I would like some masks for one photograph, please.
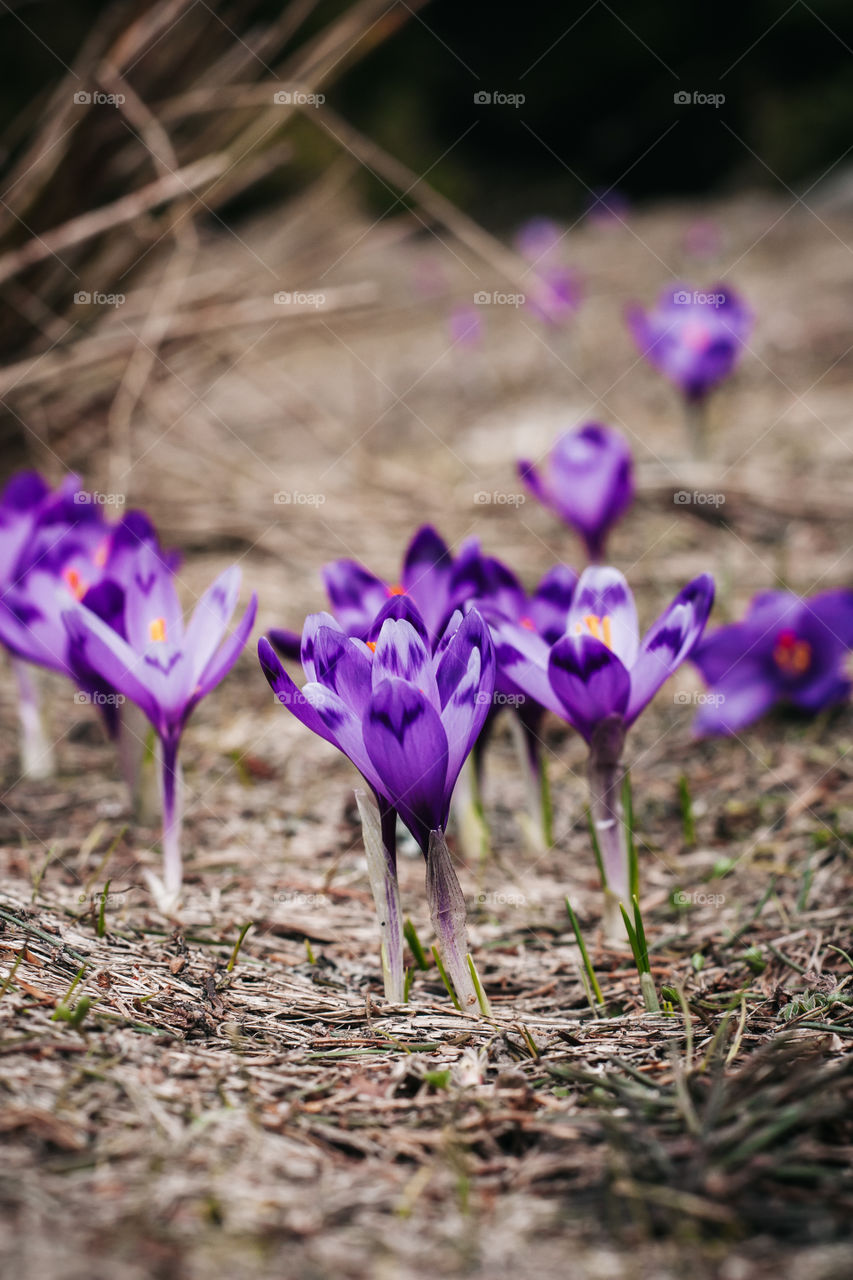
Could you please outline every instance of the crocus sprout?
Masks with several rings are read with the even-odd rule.
[[[519,475],[537,499],[552,510],[582,538],[591,563],[603,560],[608,533],[632,503],[634,495],[633,459],[629,446],[620,432],[601,424],[588,423],[559,437],[540,468],[525,459],[518,462]]]
[[[254,622],[258,602],[254,593],[239,623],[226,639],[225,633],[236,606],[240,587],[240,570],[234,565],[221,574],[199,600],[185,628],[172,572],[153,547],[145,543],[136,552],[126,580],[123,601],[123,635],[82,602],[62,614],[75,662],[79,660],[142,710],[159,737],[161,773],[163,880],[149,873],[149,879],[161,908],[171,911],[177,904],[182,884],[180,740],[193,709],[231,670],[245,644]]]
[[[811,715],[847,699],[852,686],[843,669],[847,654],[853,646],[853,592],[843,589],[827,591],[805,599],[786,591],[766,591],[755,596],[743,620],[717,629],[702,639],[690,656],[711,689],[696,718],[695,727],[698,734],[735,734],[778,704],[788,704]]]
[[[626,310],[627,323],[640,354],[680,390],[684,398],[689,442],[694,456],[703,457],[706,450],[705,426],[706,406],[711,392],[733,372],[741,356],[753,325],[753,313],[736,293],[724,285],[713,286],[706,291],[693,290],[682,284],[675,284],[662,291],[655,306],[647,311],[635,304]]]
[[[551,645],[543,636],[516,623],[498,621],[494,626],[498,665],[503,675],[541,704],[574,726],[589,744],[588,771],[591,819],[600,852],[605,895],[605,930],[610,938],[623,937],[619,903],[631,910],[630,860],[621,800],[624,779],[623,750],[626,733],[663,683],[690,654],[701,637],[713,600],[713,580],[703,574],[685,587],[640,640],[634,599],[623,575],[611,567],[590,567],[580,577],[569,609],[565,634]]]
[[[380,818],[393,809],[414,836],[427,861],[426,885],[432,922],[446,966],[463,1009],[474,1011],[478,997],[469,971],[465,922],[456,909],[460,892],[444,838],[453,790],[462,766],[480,732],[492,700],[495,675],[494,651],[488,629],[477,611],[453,614],[433,654],[425,624],[416,607],[407,601],[404,616],[392,616],[390,610],[375,620],[375,640],[349,636],[330,614],[311,615],[305,622],[300,655],[308,683],[300,690],[286,672],[266,637],[259,642],[259,656],[264,673],[278,700],[312,730],[340,749],[361,773],[376,797]],[[392,918],[380,911],[386,996],[399,1002],[403,996],[402,937],[393,824],[382,820],[386,893],[373,893]],[[365,839],[375,844],[377,835],[374,821],[365,827]]]

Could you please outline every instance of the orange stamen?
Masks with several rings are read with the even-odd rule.
[[[527,617],[522,617],[520,620],[520,625],[528,630],[535,631],[535,625],[531,618]]]
[[[376,652],[377,642],[373,641],[365,641],[366,645],[372,652]]]
[[[88,585],[81,577],[78,571],[72,568],[67,568],[63,570],[62,575],[73,594],[77,600],[82,600],[88,589]]]
[[[159,617],[150,621],[149,626],[149,637],[151,642],[166,642],[166,623],[164,617]]]
[[[105,537],[99,544],[94,553],[92,558],[95,565],[102,569],[106,564],[109,552],[109,537]]]
[[[790,675],[802,675],[810,667],[812,654],[811,647],[808,642],[797,638],[793,631],[785,630],[780,633],[773,651],[773,659],[782,671]]]
[[[387,590],[389,597],[405,595],[406,593],[405,589],[401,584],[396,584],[392,586],[388,586]]]

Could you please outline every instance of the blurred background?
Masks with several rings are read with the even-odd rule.
[[[558,431],[593,417],[621,427],[637,453],[653,541],[669,527],[683,441],[676,393],[640,361],[624,325],[625,307],[682,278],[700,289],[718,280],[744,294],[758,321],[738,377],[715,398],[711,431],[718,480],[732,491],[725,519],[773,547],[780,576],[801,532],[774,508],[762,517],[755,487],[787,497],[791,465],[829,520],[847,510],[853,207],[853,10],[841,0],[704,7],[614,3],[453,5],[449,0],[206,4],[200,0],[4,5],[0,87],[5,125],[0,146],[0,427],[4,472],[29,461],[56,477],[70,467],[116,502],[149,505],[167,537],[191,551],[233,550],[292,562],[296,596],[315,604],[317,563],[342,553],[389,562],[412,527],[412,499],[455,540],[481,530],[497,549],[531,529],[530,562],[569,553],[544,514],[475,496],[513,491],[517,456],[541,457]],[[547,317],[517,300],[530,294],[536,277],[513,237],[532,215],[554,218],[580,303]],[[685,514],[675,539],[701,547],[711,512]],[[766,581],[767,569],[748,560],[734,569]],[[828,476],[839,508],[825,504]]]

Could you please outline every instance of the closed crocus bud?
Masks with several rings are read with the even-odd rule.
[[[602,561],[608,532],[631,504],[634,494],[633,460],[630,448],[621,433],[601,424],[589,423],[560,437],[541,467],[522,459],[518,465],[519,474],[534,495],[576,531],[584,541],[590,562]]]

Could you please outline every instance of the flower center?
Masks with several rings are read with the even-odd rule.
[[[374,654],[377,646],[377,641],[365,641],[367,646]]]
[[[68,567],[62,571],[62,575],[73,595],[78,601],[82,601],[88,589],[89,584],[82,579],[80,574],[76,569]]]
[[[387,587],[387,593],[389,597],[396,596],[401,596],[407,594],[405,589],[400,583]]]
[[[149,621],[149,637],[151,642],[160,643],[166,641],[166,621],[162,616]]]
[[[526,629],[531,631],[535,631],[535,625],[533,621],[530,617],[525,616],[520,619],[520,625]]]
[[[802,675],[810,667],[812,654],[811,645],[806,641],[798,638],[793,630],[784,630],[779,633],[776,644],[773,650],[773,659],[782,672],[787,675]]]
[[[604,644],[608,649],[612,649],[612,642],[611,619],[607,614],[601,617],[591,614],[586,614],[581,622],[576,623],[575,630],[578,635],[584,634],[584,625],[594,638]]]
[[[710,334],[708,328],[700,321],[692,320],[685,324],[682,334],[683,342],[687,347],[696,352],[704,351],[710,343]]]

